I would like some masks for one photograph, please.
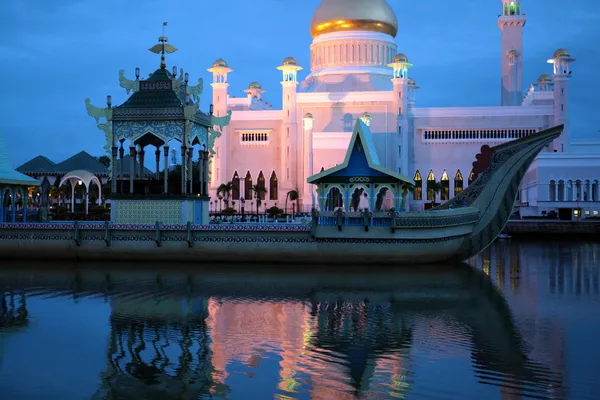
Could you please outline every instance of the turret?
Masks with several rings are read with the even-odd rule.
[[[308,183],[306,179],[314,174],[313,141],[313,128],[314,118],[311,113],[306,113],[303,118],[304,142],[304,155],[303,159],[305,163],[304,166],[304,178],[302,184],[303,184],[302,203],[306,205],[310,197],[310,199],[312,208],[314,209],[316,204],[315,188],[310,184]]]
[[[260,100],[262,95],[265,91],[258,82],[255,81],[250,83],[248,87],[244,92],[247,93],[250,98],[255,98],[259,100]]]
[[[297,178],[291,176],[292,167],[295,163],[296,154],[291,147],[296,141],[297,136],[296,93],[298,83],[297,76],[297,72],[303,69],[299,66],[293,57],[286,57],[277,69],[282,71],[282,128],[280,145],[281,157],[281,162],[280,166],[282,178],[280,181],[282,185],[281,189],[291,190],[295,188],[295,182]]]
[[[415,79],[410,78],[409,77],[407,87],[408,85],[408,109],[410,110],[415,107],[416,101],[416,92],[419,88],[414,80]]]
[[[554,65],[554,125],[564,125],[563,134],[553,142],[554,152],[566,152],[570,144],[570,126],[569,103],[568,97],[569,95],[569,82],[571,75],[570,64],[576,61],[567,50],[561,48],[555,51],[552,58],[547,61]]]
[[[543,74],[538,78],[537,85],[539,91],[544,91],[544,92],[552,90],[552,79],[549,75],[545,74]]]
[[[522,32],[526,22],[526,15],[522,13],[520,0],[502,0],[502,12],[498,19],[498,25],[502,32],[501,47],[501,105],[506,106],[519,106],[522,98],[522,52],[523,48],[522,41]]]
[[[213,88],[213,106],[212,110],[215,117],[222,117],[227,114],[228,106],[227,101],[229,84],[227,82],[228,73],[233,72],[228,66],[227,62],[222,59],[217,59],[208,71],[213,73],[213,82],[211,85]],[[228,127],[224,127],[222,131],[222,135],[217,139],[214,146],[215,154],[215,162],[211,163],[211,189],[218,187],[223,179],[230,176],[227,170],[227,146],[229,138],[228,131]]]
[[[394,113],[396,114],[397,139],[398,153],[394,150],[392,154],[397,154],[400,156],[392,158],[398,161],[394,165],[386,167],[397,171],[402,174],[408,174],[408,150],[409,146],[408,139],[408,121],[407,117],[409,100],[409,93],[408,82],[409,84],[408,72],[409,68],[413,66],[409,61],[406,55],[402,54],[397,54],[394,58],[392,63],[387,65],[393,69],[393,79],[392,77],[393,89],[392,100]]]

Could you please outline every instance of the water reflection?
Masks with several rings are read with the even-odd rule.
[[[514,242],[499,242],[466,265],[381,269],[350,267],[342,274],[325,266],[307,268],[301,271],[275,268],[248,273],[245,266],[219,271],[192,273],[184,267],[154,267],[100,266],[21,266],[17,271],[0,271],[0,358],[2,354],[2,337],[9,329],[24,332],[38,328],[29,326],[28,305],[46,302],[56,298],[71,299],[80,308],[100,299],[109,309],[105,363],[92,372],[98,377],[93,399],[274,398],[282,399],[429,398],[518,398],[522,396],[546,398],[592,398],[592,370],[568,379],[566,322],[549,298],[562,297],[558,306],[572,312],[569,301],[598,300],[598,258],[600,251],[597,245],[559,245],[548,248]],[[32,398],[27,387],[7,387],[14,398]],[[7,364],[0,361],[0,383],[7,374]],[[69,351],[85,351],[82,344]],[[52,318],[41,314],[35,319]],[[75,364],[61,367],[77,369]]]

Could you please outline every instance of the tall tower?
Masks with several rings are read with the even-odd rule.
[[[228,73],[234,71],[228,67],[227,61],[218,58],[213,64],[212,68],[209,68],[208,71],[213,73],[213,82],[211,85],[213,88],[213,114],[217,117],[221,117],[227,114],[227,108],[228,86],[227,79]],[[228,181],[230,175],[227,169],[227,161],[229,134],[229,127],[223,127],[222,134],[215,143],[215,159],[211,166],[211,183],[210,188],[215,189],[224,181]]]
[[[409,93],[409,84],[408,69],[413,66],[404,54],[398,54],[388,66],[393,68],[393,76],[392,80],[393,86],[393,98],[392,100],[394,113],[396,116],[396,134],[399,157],[393,157],[398,161],[394,167],[400,174],[409,175],[409,144],[408,140],[409,136],[408,127]]]
[[[567,50],[562,48],[555,51],[552,58],[547,61],[554,65],[554,126],[564,124],[563,134],[553,142],[554,152],[567,152],[570,144],[570,126],[569,103],[568,97],[569,93],[569,80],[571,76],[570,63],[575,61]]]
[[[302,69],[293,57],[288,57],[283,60],[282,65],[276,68],[282,72],[283,78],[281,82],[282,88],[282,131],[280,137],[280,171],[278,175],[282,184],[281,189],[289,190],[296,189],[296,180],[303,175],[303,168],[297,168],[298,176],[292,177],[293,170],[292,166],[297,164],[296,148],[292,148],[294,142],[296,144],[297,130],[297,105],[296,96],[298,82],[297,77],[297,72]]]
[[[502,32],[501,47],[501,105],[506,106],[515,106],[520,105],[522,97],[522,36],[522,32],[526,22],[526,15],[522,13],[520,0],[502,0],[503,5],[501,14],[498,19],[498,25]]]

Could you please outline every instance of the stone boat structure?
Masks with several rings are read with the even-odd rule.
[[[476,180],[461,193],[449,201],[426,211],[416,212],[351,212],[348,206],[329,211],[313,211],[311,221],[305,225],[279,224],[226,224],[196,225],[189,222],[185,225],[143,224],[139,225],[86,223],[0,224],[0,257],[5,258],[156,261],[227,262],[288,263],[312,263],[316,261],[345,264],[352,262],[387,264],[409,263],[422,264],[466,259],[483,250],[495,240],[505,226],[512,211],[520,181],[538,153],[561,134],[563,127],[557,126],[531,136],[484,150],[475,165],[480,172]],[[321,198],[328,184],[344,189],[353,183],[328,183],[326,178],[335,174],[342,181],[344,168],[362,167],[363,178],[387,175],[381,168],[364,168],[351,154],[363,154],[369,167],[368,140],[368,128],[360,121],[356,127],[345,164],[328,175],[325,171],[310,178]],[[394,201],[402,207],[411,183],[400,176],[387,174],[393,181],[387,183],[396,194]],[[366,189],[373,191],[375,183],[369,183]]]

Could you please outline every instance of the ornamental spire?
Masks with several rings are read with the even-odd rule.
[[[154,45],[153,47],[149,49],[152,53],[161,54],[161,59],[160,68],[165,70],[166,66],[165,57],[165,53],[174,53],[178,49],[173,46],[167,43],[168,39],[165,35],[165,27],[167,26],[167,22],[163,22],[162,33],[158,40],[159,44]]]

